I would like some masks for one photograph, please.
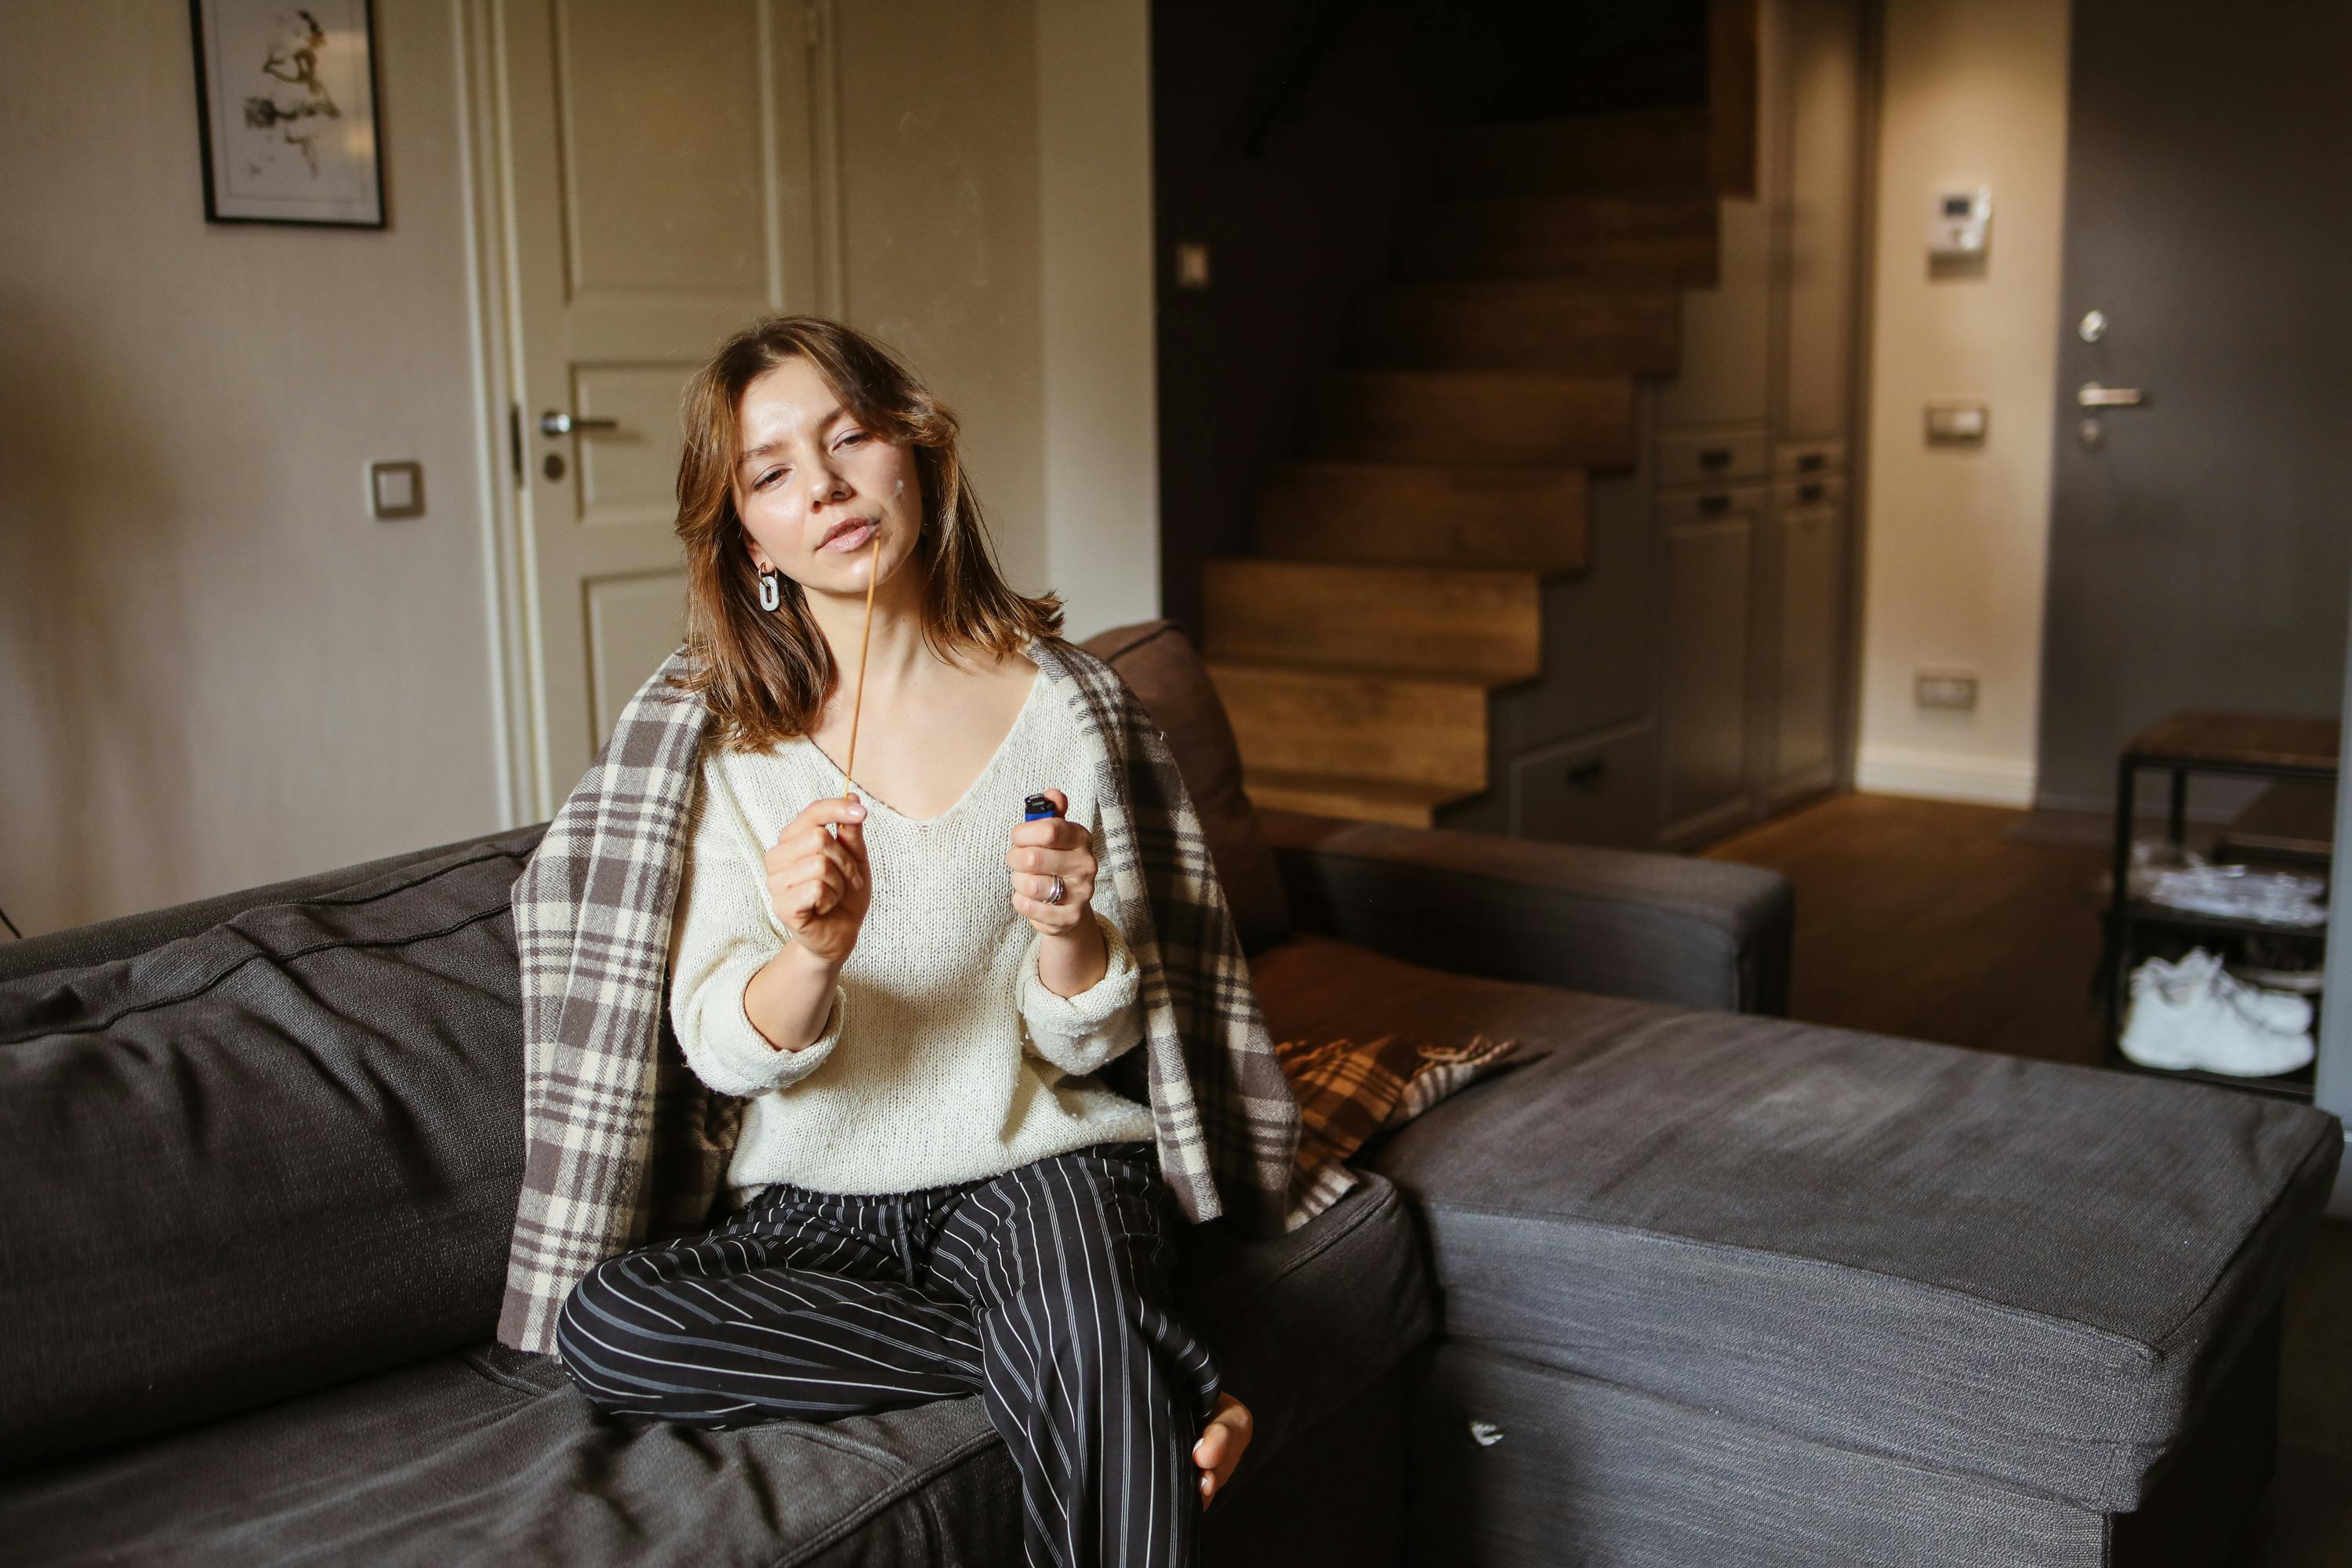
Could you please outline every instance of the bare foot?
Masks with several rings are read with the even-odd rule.
[[[1230,1394],[1221,1394],[1192,1453],[1195,1463],[1202,1472],[1200,1482],[1202,1504],[1205,1508],[1226,1485],[1252,1439],[1254,1421],[1248,1409]]]

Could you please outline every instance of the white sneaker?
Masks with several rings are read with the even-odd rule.
[[[2292,1035],[2309,1034],[2314,1019],[2314,1005],[2307,996],[2268,989],[2250,983],[2224,970],[2219,970],[2214,980],[2215,991],[2233,1006],[2269,1029]]]
[[[2247,983],[2227,971],[2219,956],[2197,947],[2172,966],[2164,984],[2176,998],[2185,999],[2197,989],[2208,987],[2263,1026],[2293,1034],[2307,1032],[2312,1023],[2312,1005],[2305,997],[2268,991]]]
[[[2118,1047],[2128,1059],[2144,1066],[2176,1070],[2196,1065],[2183,1021],[2194,1000],[2203,994],[2203,988],[2183,976],[2180,965],[2161,958],[2150,958],[2135,968],[2129,979],[2130,1000]]]
[[[2118,1049],[2140,1065],[2173,1070],[2198,1068],[2240,1077],[2268,1077],[2295,1070],[2310,1062],[2315,1051],[2309,1033],[2310,1007],[2305,999],[2259,991],[2223,973],[2218,957],[2197,948],[2177,963],[2150,958],[2135,970],[2130,981],[2131,1001]]]

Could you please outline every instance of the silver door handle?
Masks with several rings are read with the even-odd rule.
[[[539,422],[541,432],[549,437],[559,437],[581,432],[614,431],[620,427],[618,419],[610,417],[584,417],[551,410],[543,413]]]
[[[2139,406],[2145,402],[2144,394],[2138,389],[2105,387],[2095,382],[2084,383],[2076,395],[2078,405],[2086,408],[2105,408]]]

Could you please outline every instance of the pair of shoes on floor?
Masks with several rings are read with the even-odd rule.
[[[2198,947],[2177,963],[2151,958],[2136,968],[2130,981],[2131,999],[2119,1047],[2126,1057],[2140,1065],[2168,1069],[2199,1068],[2233,1076],[2267,1077],[2294,1071],[2313,1060],[2312,1005],[2307,998],[2249,985],[2225,971],[2219,957]]]

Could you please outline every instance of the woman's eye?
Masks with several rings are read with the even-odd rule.
[[[761,475],[754,485],[754,489],[763,489],[770,487],[772,481],[780,480],[785,470],[777,468],[769,470]]]
[[[866,433],[859,431],[853,431],[841,437],[839,445],[844,446],[863,442],[867,438]]]

